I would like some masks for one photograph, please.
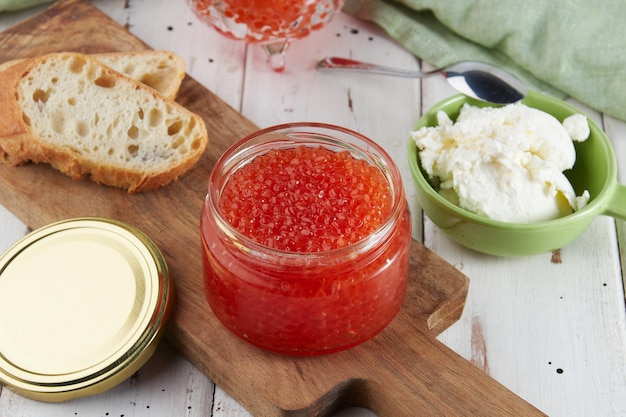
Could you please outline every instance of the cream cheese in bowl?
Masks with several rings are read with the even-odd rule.
[[[486,155],[481,155],[481,148],[504,148],[504,144],[486,145],[476,140],[465,143],[465,152],[456,158],[441,159],[440,154],[458,146],[457,142],[470,133],[463,131],[450,136],[431,157],[422,157],[422,151],[414,139],[409,138],[408,160],[415,187],[415,198],[425,214],[449,237],[464,246],[483,253],[501,256],[520,256],[544,253],[561,248],[577,238],[598,215],[606,215],[626,220],[626,186],[618,182],[616,160],[609,138],[593,120],[583,115],[581,110],[570,104],[545,94],[530,92],[520,103],[533,110],[527,110],[518,103],[515,111],[541,115],[534,110],[548,114],[534,119],[519,133],[506,141],[506,146],[514,144],[513,149]],[[437,103],[423,114],[416,126],[415,132],[431,126],[430,134],[439,136],[438,125],[449,131],[463,127],[449,127],[459,124],[460,114],[465,105],[484,108],[498,108],[461,95],[456,95]],[[467,185],[483,200],[500,200],[507,202],[509,215],[545,216],[546,220],[504,221],[476,213],[450,201],[456,197],[460,200],[465,192],[458,184],[477,182],[481,180],[485,183]],[[497,137],[492,131],[516,130],[508,125],[521,123],[512,118],[499,117],[498,122],[482,124],[483,133]],[[465,169],[464,178],[436,177],[427,172],[428,168],[440,170],[447,163],[451,166],[457,165]],[[542,140],[525,137],[534,129],[533,135],[544,135]],[[541,194],[539,203],[530,191]],[[503,212],[505,207],[496,206],[494,212]],[[513,163],[526,162],[521,168]],[[486,208],[497,204],[487,201]],[[546,152],[552,154],[546,160],[543,156]],[[494,172],[494,178],[487,177],[488,172]],[[539,185],[529,185],[529,181],[537,181]],[[495,190],[487,191],[491,185]],[[442,196],[447,192],[453,196]]]
[[[567,215],[584,207],[590,198],[587,190],[578,195],[563,172],[572,168],[576,160],[576,154],[573,142],[586,140],[590,132],[586,117],[579,114],[569,116],[562,123],[553,116],[543,111],[518,102],[502,107],[477,107],[465,103],[454,123],[444,111],[437,111],[438,126],[426,126],[412,132],[412,137],[418,147],[421,165],[438,192],[449,201],[468,211],[495,220],[516,223],[527,223],[550,220]]]

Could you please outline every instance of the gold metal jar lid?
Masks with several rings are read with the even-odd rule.
[[[29,234],[8,249],[0,258],[0,381],[19,394],[36,400],[56,402],[99,393],[111,388],[129,377],[142,366],[153,353],[160,338],[172,298],[172,288],[165,260],[156,245],[138,229],[121,222],[100,218],[77,218],[51,224]]]

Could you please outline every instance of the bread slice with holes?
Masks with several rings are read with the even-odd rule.
[[[62,172],[76,179],[88,177],[99,183],[124,188],[133,193],[155,188],[167,184],[186,172],[197,162],[208,144],[206,127],[200,117],[152,89],[110,68],[93,57],[75,53],[57,53],[25,60],[8,68],[0,74],[0,160],[10,165],[20,165],[28,162],[48,163]]]
[[[143,51],[106,53],[90,55],[111,68],[123,74],[155,89],[168,98],[175,99],[185,75],[185,64],[182,58],[172,52],[161,50],[145,50]],[[0,64],[0,71],[3,71],[11,66],[23,61],[25,59],[15,59]]]

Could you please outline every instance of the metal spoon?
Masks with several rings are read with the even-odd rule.
[[[392,68],[339,57],[328,57],[318,63],[317,69],[323,71],[345,70],[385,75],[390,75],[411,78],[422,78],[437,75],[443,75],[451,86],[467,96],[486,102],[498,104],[507,104],[516,102],[524,98],[528,91],[524,83],[512,75],[500,69],[484,63],[469,61],[454,64],[446,67],[424,72]]]

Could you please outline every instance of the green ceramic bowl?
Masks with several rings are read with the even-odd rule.
[[[565,173],[579,196],[586,189],[590,194],[589,204],[579,211],[558,219],[527,224],[511,223],[488,219],[463,209],[444,199],[433,187],[420,167],[418,149],[414,142],[410,139],[409,152],[409,164],[416,186],[418,202],[428,217],[451,238],[464,246],[483,253],[502,256],[521,256],[548,252],[561,248],[579,236],[598,215],[608,215],[626,221],[626,186],[617,182],[617,172],[615,156],[609,139],[596,123],[589,119],[590,137],[585,142],[574,142],[578,159],[573,168]],[[525,105],[539,109],[551,114],[561,121],[571,115],[583,112],[559,99],[538,93],[531,93],[522,101]],[[439,103],[425,113],[415,128],[437,125],[436,113],[443,109],[454,121],[464,103],[483,107],[489,105],[461,95],[456,95]]]

